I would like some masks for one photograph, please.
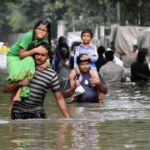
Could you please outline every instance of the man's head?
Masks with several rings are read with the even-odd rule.
[[[141,63],[143,63],[145,61],[147,53],[147,49],[143,48],[139,50],[137,57],[137,61]]]
[[[42,53],[40,53],[40,52],[35,54],[34,57],[35,63],[37,66],[40,65],[44,64],[48,58],[49,56],[50,49],[48,45],[45,43],[43,43],[40,45],[44,47]],[[38,44],[38,46],[39,46],[39,45]]]
[[[77,58],[77,63],[80,71],[85,73],[89,71],[90,67],[89,63],[90,61],[90,59],[88,55],[86,54],[80,54]]]
[[[105,53],[106,50],[104,46],[99,46],[97,50],[98,54],[101,55],[104,53]]]
[[[105,52],[105,57],[107,61],[113,61],[114,57],[114,52],[111,50],[109,50]]]

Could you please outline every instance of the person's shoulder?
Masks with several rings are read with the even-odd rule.
[[[96,45],[92,43],[90,43],[89,45],[92,49],[94,49],[92,48],[97,49]]]
[[[51,74],[57,75],[55,74],[57,74],[55,70],[50,67],[48,67],[44,70],[46,71],[50,73]]]
[[[32,37],[33,33],[29,31],[29,32],[24,33],[22,37],[23,38],[32,39]]]
[[[24,33],[24,36],[31,36],[32,38],[33,33],[31,31],[27,31],[29,32]]]
[[[90,46],[95,47],[97,46],[93,43],[90,43]]]
[[[109,67],[109,63],[107,61],[106,63],[102,65],[100,69],[103,68],[107,67],[108,65]]]
[[[121,65],[114,63],[115,66],[119,68],[123,68]]]
[[[79,48],[83,47],[83,44],[82,43],[75,48],[77,49],[81,49]]]

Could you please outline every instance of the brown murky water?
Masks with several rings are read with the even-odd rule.
[[[136,85],[129,82],[125,84],[121,85],[117,85],[113,87],[110,87],[108,94],[105,96],[105,100],[103,104],[68,104],[67,106],[71,117],[69,120],[63,119],[62,115],[58,109],[51,93],[50,92],[46,98],[45,105],[48,117],[47,119],[27,120],[17,120],[13,121],[9,119],[8,109],[9,99],[10,95],[2,93],[2,88],[0,90],[0,150],[130,150],[150,150],[150,102],[149,95],[150,85]],[[2,86],[2,77],[0,84]]]

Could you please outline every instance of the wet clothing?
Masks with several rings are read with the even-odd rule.
[[[20,59],[19,54],[21,49],[27,50],[27,51],[36,47],[42,43],[44,42],[48,44],[48,42],[47,38],[43,39],[42,41],[38,41],[38,39],[33,39],[33,33],[31,32],[27,32],[11,47],[7,55],[7,63],[9,75],[8,77],[8,81],[11,83],[17,82],[24,79],[28,77],[32,78],[34,74],[35,70],[35,66],[34,59],[33,60],[32,56],[25,57],[24,59]],[[21,95],[23,97],[27,97],[29,94],[29,88],[24,86]]]
[[[114,62],[112,61],[108,61],[106,64],[101,67],[99,72],[102,76],[104,80],[108,83],[121,82],[121,78],[124,78],[125,76],[124,70],[123,67],[122,67]]]
[[[84,88],[85,92],[86,93],[80,94],[82,95],[77,96],[77,98],[76,102],[80,102],[78,103],[82,102],[93,103],[97,103],[99,102],[97,93],[96,86],[93,86],[89,84],[89,81],[91,77],[90,73],[84,73],[80,74],[79,81],[80,79],[80,85]],[[70,81],[68,81],[66,85],[65,89],[69,89],[70,87]],[[100,79],[103,84],[105,84],[105,82],[101,76],[102,75],[99,75]],[[78,78],[77,76],[76,78]]]
[[[150,79],[150,71],[147,63],[143,63],[136,62],[132,63],[131,68],[131,80],[132,82],[147,81]]]
[[[42,119],[46,118],[46,115],[44,111],[42,110],[38,110],[36,111],[31,111],[18,113],[14,112],[11,113],[11,119],[14,119],[12,120],[17,119],[31,119],[40,118],[44,118]]]
[[[90,43],[89,47],[85,48],[83,44],[79,44],[81,45],[77,46],[75,53],[74,60],[74,67],[75,69],[78,68],[77,61],[77,57],[81,54],[87,54],[90,58],[91,59],[90,66],[91,69],[96,69],[96,67],[95,62],[96,62],[98,58],[97,49],[95,45],[91,44]]]
[[[12,108],[12,113],[11,111],[12,116],[20,116],[23,114],[28,114],[29,116],[37,112],[41,114],[44,114],[44,106],[43,108],[44,101],[46,94],[50,88],[53,91],[51,92],[55,92],[59,90],[60,90],[60,86],[59,82],[58,77],[56,74],[56,72],[49,68],[46,69],[42,71],[38,70],[37,69],[34,75],[32,80],[31,81],[29,86],[30,90],[30,92],[29,97],[25,98],[21,98],[23,99],[20,101],[15,101]],[[15,119],[17,119],[16,117]],[[24,119],[23,117],[22,119]]]

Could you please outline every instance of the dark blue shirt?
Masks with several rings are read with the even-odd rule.
[[[82,80],[80,81],[80,85],[82,85],[83,89],[84,87],[85,93],[81,94],[82,95],[77,96],[77,98],[76,102],[86,102],[93,103],[97,103],[99,102],[97,94],[97,91],[95,86],[90,85],[89,81],[91,77],[92,76],[88,73],[83,73],[79,76],[81,77],[82,75]],[[68,79],[65,89],[69,89],[70,87],[70,82]],[[105,83],[101,76],[99,74],[101,82],[104,84],[105,84]]]

